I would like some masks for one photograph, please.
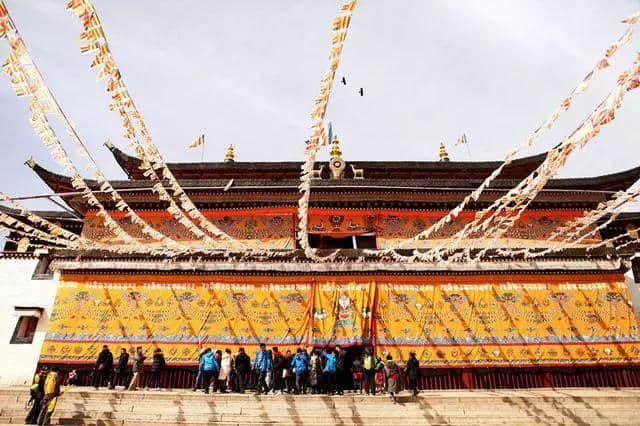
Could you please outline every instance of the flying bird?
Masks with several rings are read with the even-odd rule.
[[[346,82],[346,78],[344,77],[343,76],[341,81],[344,85],[348,84]]]
[[[363,88],[360,88],[359,92],[361,97],[362,95],[363,97],[364,92]]]

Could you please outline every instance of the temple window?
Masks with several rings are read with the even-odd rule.
[[[638,259],[634,259],[633,261],[632,259],[632,271],[635,283],[640,283],[640,262]]]
[[[18,319],[12,336],[9,344],[32,344],[38,323],[44,309],[37,307],[20,307],[16,306],[14,309],[14,315],[18,317]]]
[[[33,340],[37,326],[39,318],[32,316],[21,316],[18,320],[17,324],[10,342],[12,344],[29,344],[33,342]]]
[[[319,249],[372,249],[376,248],[376,237],[374,232],[364,234],[339,237],[329,236],[330,235],[313,234],[309,235],[309,239],[311,247]]]

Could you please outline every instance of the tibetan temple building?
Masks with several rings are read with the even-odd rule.
[[[260,341],[284,349],[341,344],[353,358],[368,344],[380,355],[388,352],[402,362],[414,351],[423,367],[422,387],[437,388],[640,385],[640,330],[624,274],[629,270],[612,245],[589,251],[579,247],[535,259],[493,258],[471,263],[408,263],[366,255],[362,249],[391,247],[427,228],[454,207],[501,164],[497,162],[453,162],[442,149],[440,162],[345,162],[335,140],[330,162],[318,163],[312,188],[309,227],[311,245],[322,250],[343,249],[343,260],[317,263],[306,258],[295,242],[300,162],[237,162],[230,152],[225,163],[173,163],[167,164],[193,202],[217,227],[251,247],[282,250],[279,257],[219,255],[170,259],[148,255],[116,255],[98,251],[76,252],[51,248],[43,268],[58,274],[57,290],[38,362],[89,371],[103,344],[108,344],[113,352],[141,345],[149,355],[155,347],[162,347],[169,366],[164,380],[171,387],[192,387],[199,348],[246,348],[251,355]],[[640,178],[640,168],[604,176],[552,180],[501,242],[501,247],[524,248],[545,247],[552,232]],[[140,169],[141,160],[107,145],[129,179],[111,182],[145,221],[172,238],[187,243],[191,235],[165,209]],[[60,214],[58,223],[90,239],[116,243],[115,238],[72,185],[71,178],[48,171],[32,161],[28,165],[64,201],[75,216]],[[481,196],[456,221],[408,249],[442,244],[483,208],[517,184],[543,162],[545,153],[513,161]],[[629,233],[620,243],[636,238],[637,215],[628,214],[583,244],[587,245],[620,233]],[[127,231],[142,241],[146,239],[105,194],[102,200]],[[97,192],[101,185],[89,181]]]

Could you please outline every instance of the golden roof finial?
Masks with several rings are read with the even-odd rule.
[[[340,149],[339,140],[337,136],[338,135],[334,135],[332,143],[332,148],[330,153],[330,157],[333,158],[335,157],[340,158],[342,157],[342,153]]]
[[[232,144],[230,144],[227,149],[227,151],[225,155],[225,162],[234,162],[235,158],[234,148]]]
[[[440,143],[439,151],[439,155],[440,161],[446,162],[450,161],[449,158],[446,148],[443,142]]]

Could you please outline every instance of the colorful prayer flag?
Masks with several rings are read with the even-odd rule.
[[[458,138],[456,144],[455,142],[455,146],[466,144],[468,143],[467,140],[465,133],[462,133]]]
[[[204,138],[205,138],[204,134],[202,134],[191,144],[187,147],[191,148],[195,148],[200,146],[204,144]]]

